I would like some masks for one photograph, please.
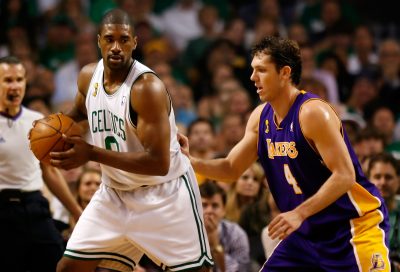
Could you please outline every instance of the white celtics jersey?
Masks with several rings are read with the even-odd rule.
[[[144,73],[154,73],[151,69],[137,61],[134,62],[128,75],[124,82],[115,93],[111,95],[107,94],[103,86],[103,74],[104,70],[103,61],[100,60],[95,70],[87,93],[86,102],[87,114],[93,142],[96,146],[110,150],[121,152],[128,152],[132,151],[137,143],[136,129],[132,122],[130,114],[130,98],[131,88],[137,78]],[[105,165],[101,164],[103,178],[103,182],[107,185],[114,188],[122,190],[129,190],[144,185],[151,185],[163,183],[178,178],[188,170],[190,163],[187,157],[181,153],[179,144],[177,140],[177,129],[174,114],[172,107],[169,117],[171,137],[170,138],[170,168],[168,174],[164,176],[153,176],[136,174]]]
[[[12,118],[0,114],[0,191],[4,189],[19,189],[25,191],[41,190],[43,186],[42,172],[38,160],[29,148],[28,134],[32,126],[33,121],[43,118],[42,114],[23,107],[21,107],[20,113],[16,116]]]

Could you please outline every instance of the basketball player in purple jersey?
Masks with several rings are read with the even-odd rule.
[[[269,235],[273,238],[281,238],[280,242],[269,259],[265,263],[261,271],[338,271],[355,272],[390,271],[387,242],[388,228],[388,215],[382,199],[376,187],[366,179],[363,173],[338,116],[329,104],[312,94],[295,88],[300,81],[301,69],[300,51],[297,44],[290,40],[268,36],[253,48],[252,73],[251,78],[263,103],[253,111],[248,121],[244,137],[231,151],[226,158],[203,160],[190,156],[188,140],[183,135],[179,135],[182,149],[189,158],[197,173],[219,180],[235,180],[258,158],[264,168],[271,192],[281,212],[269,225]]]

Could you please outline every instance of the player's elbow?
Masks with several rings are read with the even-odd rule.
[[[157,164],[157,168],[156,166],[157,171],[157,175],[162,176],[164,176],[168,174],[170,167],[170,161],[169,157],[158,161]]]
[[[339,172],[340,178],[341,179],[344,186],[349,190],[356,182],[356,178],[354,168],[348,168],[346,169],[341,169],[343,170]]]

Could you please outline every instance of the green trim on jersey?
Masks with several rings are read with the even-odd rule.
[[[202,217],[197,207],[198,207],[196,201],[195,195],[192,186],[190,181],[189,183],[189,178],[185,173],[182,177],[188,190],[191,202],[192,209],[195,219],[197,227],[197,230],[201,247],[201,254],[199,258],[195,261],[184,263],[179,265],[169,266],[168,269],[175,271],[182,271],[191,270],[194,268],[198,268],[204,265],[211,266],[215,265],[212,259],[208,254],[206,246],[207,241],[206,241],[204,232],[203,223],[201,219]]]
[[[118,262],[122,264],[127,266],[132,269],[136,266],[136,263],[131,259],[130,258],[123,255],[117,253],[107,252],[86,252],[68,249],[67,248],[63,256],[66,256],[74,259],[83,260],[108,260]],[[119,257],[117,258],[114,257]]]

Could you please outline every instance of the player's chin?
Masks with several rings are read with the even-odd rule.
[[[262,103],[264,103],[268,101],[266,97],[261,95],[259,95],[259,98]]]
[[[124,62],[125,62],[123,58],[108,58],[108,59],[107,63],[109,67],[114,68],[120,68],[124,66]]]

